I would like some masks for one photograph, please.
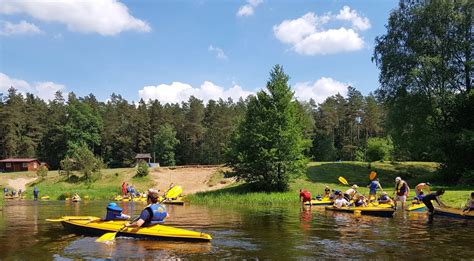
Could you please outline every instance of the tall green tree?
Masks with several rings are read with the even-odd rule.
[[[196,164],[200,162],[202,157],[202,146],[203,138],[205,131],[203,124],[204,116],[204,105],[202,101],[191,95],[187,103],[182,104],[184,112],[184,123],[182,128],[180,137],[179,152],[182,157],[181,159],[183,164]]]
[[[24,139],[23,128],[24,130],[24,123],[26,120],[24,113],[24,105],[23,96],[17,92],[15,88],[11,87],[8,91],[8,95],[5,104],[0,112],[1,119],[0,124],[0,142],[2,145],[2,157],[16,157],[21,156],[21,150]]]
[[[149,115],[146,104],[143,99],[140,99],[136,113],[134,119],[134,125],[135,135],[134,139],[135,143],[135,151],[138,153],[148,152],[151,150],[151,146],[150,125],[150,120]]]
[[[237,176],[245,180],[259,190],[272,191],[284,191],[289,189],[289,183],[290,179],[303,173],[306,165],[306,159],[303,153],[309,144],[308,140],[304,138],[303,128],[298,116],[296,103],[293,99],[293,93],[288,83],[289,76],[284,73],[282,66],[276,65],[270,73],[270,78],[267,84],[267,91],[263,90],[257,93],[257,97],[250,98],[245,118],[240,125],[234,136],[232,149],[229,153],[229,159],[228,163],[234,170]]]
[[[176,132],[172,125],[165,123],[158,128],[158,132],[154,137],[154,146],[153,150],[161,166],[173,166],[176,164],[175,155],[176,146],[181,142],[176,138]]]

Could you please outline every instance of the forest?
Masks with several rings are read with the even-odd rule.
[[[163,104],[156,100],[130,102],[115,93],[105,102],[97,100],[93,94],[80,98],[71,92],[65,97],[59,91],[53,100],[45,101],[31,94],[20,94],[13,85],[6,93],[0,94],[0,157],[35,157],[48,163],[53,170],[59,168],[62,160],[80,152],[88,151],[110,168],[133,165],[136,153],[150,153],[162,166],[196,164],[229,164],[234,167],[241,164],[237,150],[247,150],[254,145],[248,135],[259,135],[276,144],[265,145],[268,149],[285,150],[279,143],[278,135],[295,135],[302,145],[294,147],[307,159],[318,161],[433,161],[441,163],[440,178],[445,183],[474,183],[474,92],[472,88],[474,43],[473,34],[473,1],[400,1],[399,7],[391,12],[387,26],[387,33],[376,38],[372,60],[379,69],[379,86],[371,86],[375,91],[365,96],[353,86],[348,86],[346,95],[339,94],[329,97],[322,103],[295,100],[282,68],[277,66],[271,71],[267,89],[239,101],[218,99],[205,102],[194,97],[180,104]],[[253,119],[259,119],[267,129],[261,128]],[[279,122],[270,122],[273,117],[283,120]],[[276,128],[280,133],[268,131]],[[284,108],[280,112],[274,108]],[[261,132],[254,133],[259,127]]]

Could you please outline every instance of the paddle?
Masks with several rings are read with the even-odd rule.
[[[378,174],[374,171],[371,171],[369,175],[369,178],[371,181],[375,179],[377,175]]]
[[[116,232],[112,232],[106,233],[97,239],[96,242],[109,242],[114,240],[117,234],[126,228],[125,224],[124,226],[117,231]],[[175,186],[169,190],[166,194],[163,200],[162,200],[158,203],[161,203],[168,198],[173,198],[177,197],[182,193],[182,189],[181,186]],[[131,221],[134,222],[136,221],[140,218],[138,217]]]
[[[341,183],[345,185],[349,185],[349,184],[345,178],[341,176],[337,179],[341,182]]]

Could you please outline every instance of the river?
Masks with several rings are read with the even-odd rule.
[[[45,222],[45,218],[55,218],[65,215],[83,215],[104,216],[106,201],[87,201],[78,203],[55,201],[39,201],[17,200],[7,201],[0,212],[0,260],[66,260],[89,259],[189,259],[193,260],[212,259],[270,259],[275,260],[325,258],[400,259],[424,259],[428,258],[447,259],[474,259],[474,221],[442,217],[428,218],[425,213],[409,213],[398,210],[393,218],[358,216],[352,214],[327,212],[322,208],[315,207],[303,209],[299,206],[271,207],[210,207],[193,205],[185,206],[168,206],[170,217],[167,221],[167,225],[201,231],[212,235],[213,239],[211,243],[195,243],[143,240],[124,238],[118,238],[114,244],[95,243],[96,237],[77,236],[64,230],[60,223]],[[138,215],[144,205],[140,203],[120,203],[126,212]]]

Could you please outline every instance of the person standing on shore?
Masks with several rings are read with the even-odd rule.
[[[125,197],[127,193],[127,186],[125,182],[123,182],[121,188],[122,193],[122,197]]]
[[[37,187],[35,185],[33,192],[34,196],[34,200],[37,201],[38,199],[39,191]]]
[[[396,177],[395,182],[396,180],[395,193],[395,200],[394,198],[395,208],[397,205],[397,201],[400,201],[402,204],[402,209],[405,209],[405,203],[410,190],[410,189],[406,181],[402,180],[400,177]]]

